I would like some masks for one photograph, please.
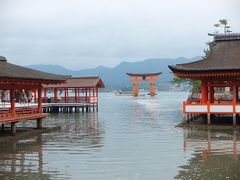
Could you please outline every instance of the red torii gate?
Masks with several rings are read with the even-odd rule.
[[[133,96],[136,97],[138,96],[138,83],[140,82],[149,81],[150,83],[150,94],[151,96],[155,96],[155,81],[157,81],[159,76],[160,75],[163,73],[159,72],[157,73],[138,74],[132,73],[127,73],[128,76],[130,76],[130,81],[133,82]]]

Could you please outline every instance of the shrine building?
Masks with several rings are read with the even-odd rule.
[[[208,124],[212,123],[211,122],[212,115],[231,115],[233,118],[233,125],[236,125],[237,121],[237,117],[240,113],[240,98],[239,94],[240,80],[240,34],[218,34],[214,36],[214,41],[209,44],[210,51],[207,57],[200,60],[189,63],[173,65],[175,66],[169,66],[169,67],[177,77],[195,80],[199,80],[201,83],[201,94],[199,100],[188,100],[183,102],[183,111],[186,115],[193,114],[206,114]]]
[[[51,111],[58,112],[62,111],[65,112],[73,112],[84,111],[88,112],[92,110],[93,111],[98,111],[99,93],[99,88],[104,88],[105,86],[102,80],[99,76],[83,76],[79,77],[72,77],[65,81],[65,83],[59,84],[44,84],[43,87],[43,101],[45,106],[48,111],[46,112],[53,112]],[[50,102],[48,97],[50,92],[51,97]]]
[[[6,58],[0,55],[0,80],[1,100],[2,102],[0,106],[0,124],[2,124],[2,129],[4,129],[4,125],[10,123],[11,125],[11,131],[13,135],[16,133],[16,123],[25,120],[37,120],[37,128],[42,128],[42,118],[48,117],[46,116],[48,115],[42,112],[42,84],[57,84],[64,83],[71,76],[66,76],[47,73],[16,65],[7,62]],[[16,107],[17,93],[24,90],[26,92],[31,92],[30,95],[33,92],[37,92],[36,98],[37,102],[36,106],[30,106],[22,105],[18,103]]]

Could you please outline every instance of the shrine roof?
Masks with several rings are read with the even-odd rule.
[[[224,35],[215,35],[214,37],[214,41],[209,44],[210,50],[209,55],[205,58],[189,63],[182,64],[178,64],[173,66],[169,66],[170,69],[175,73],[186,73],[184,74],[192,73],[196,73],[217,72],[240,72],[240,34],[228,34]]]
[[[67,80],[66,81],[66,82],[62,84],[50,85],[43,85],[44,88],[69,88],[90,87],[104,88],[105,86],[102,80],[99,76],[81,76],[79,77],[72,77]]]
[[[47,81],[48,83],[53,82],[53,83],[65,81],[67,79],[71,77],[69,76],[59,75],[40,71],[28,68],[13,64],[9,63],[8,63],[6,58],[2,56],[0,56],[0,79],[7,79],[11,80],[14,79],[15,81],[20,80],[18,81],[25,80],[29,80],[40,81],[42,82]]]

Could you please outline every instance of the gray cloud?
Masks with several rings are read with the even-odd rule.
[[[232,30],[236,32],[240,30],[240,14],[239,10],[240,4],[237,0],[200,0],[171,0],[167,1],[151,0],[53,0],[43,0],[39,1],[35,0],[1,0],[0,5],[0,22],[3,28],[0,28],[0,54],[6,56],[10,61],[21,65],[36,64],[59,64],[70,68],[77,69],[102,65],[113,66],[124,60],[130,60],[132,61],[155,57],[176,57],[181,56],[190,57],[202,54],[202,49],[206,47],[205,42],[211,40],[206,33],[216,30],[213,25],[220,18],[227,18],[232,26]]]

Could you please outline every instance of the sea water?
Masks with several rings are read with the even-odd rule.
[[[61,114],[50,114],[48,118],[44,121],[44,125],[50,127],[61,126],[61,130],[49,133],[45,133],[23,140],[10,142],[6,145],[0,145],[0,179],[66,179],[101,180],[146,180],[189,179],[240,179],[240,163],[239,159],[240,147],[239,142],[240,136],[240,132],[236,130],[224,130],[188,129],[176,128],[175,126],[183,121],[183,117],[181,109],[182,103],[187,97],[188,93],[180,92],[159,92],[157,96],[153,97],[147,96],[141,97],[119,96],[109,93],[100,93],[99,112]]]

